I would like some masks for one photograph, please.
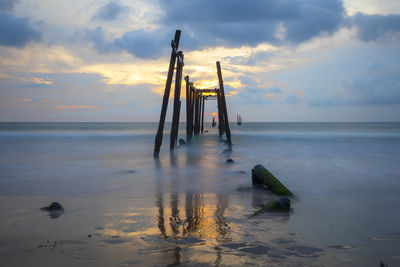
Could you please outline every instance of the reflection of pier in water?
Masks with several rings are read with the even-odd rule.
[[[165,239],[169,239],[172,241],[183,241],[182,244],[193,245],[201,243],[202,244],[214,241],[221,241],[229,239],[230,231],[229,222],[225,216],[225,211],[228,206],[228,201],[227,196],[212,194],[203,194],[186,192],[181,194],[174,193],[170,195],[170,203],[169,207],[164,206],[164,199],[165,195],[159,194],[156,197],[156,204],[158,212],[157,217],[157,225],[161,235]],[[181,250],[181,246],[173,244],[176,246],[171,250],[173,263],[168,266],[174,266],[180,264]],[[217,267],[221,261],[221,248],[215,245],[216,258],[214,263]]]
[[[170,198],[170,208],[164,207],[164,200],[163,195],[159,194],[156,197],[156,204],[158,212],[157,216],[157,225],[163,238],[174,239],[182,239],[188,237],[195,237],[201,239],[223,239],[229,234],[230,230],[229,223],[224,214],[227,207],[227,197],[213,194],[184,193],[186,194],[172,194]]]

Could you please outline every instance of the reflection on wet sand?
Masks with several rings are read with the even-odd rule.
[[[224,214],[228,204],[228,200],[226,196],[218,196],[215,194],[208,194],[192,193],[188,192],[183,194],[170,194],[170,207],[164,207],[163,196],[159,194],[156,196],[157,216],[157,225],[162,238],[170,240],[174,246],[171,259],[174,262],[167,266],[179,265],[182,251],[181,246],[185,245],[189,246],[199,244],[213,244],[217,241],[222,241],[229,238],[230,230],[229,222]],[[215,248],[216,256],[215,265],[218,266],[221,261],[221,248],[217,246]],[[168,221],[169,227],[166,224]],[[174,244],[181,244],[179,246]],[[169,247],[168,251],[171,251]]]
[[[229,235],[230,229],[229,222],[224,214],[228,204],[227,196],[218,196],[212,193],[205,194],[193,193],[186,193],[184,194],[171,194],[170,207],[164,207],[164,198],[159,193],[156,197],[157,215],[157,223],[161,236],[166,239],[182,239],[188,237],[194,237],[204,239],[212,239],[223,240]],[[168,221],[169,227],[165,226]]]

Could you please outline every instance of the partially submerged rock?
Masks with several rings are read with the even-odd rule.
[[[62,205],[60,203],[56,202],[52,202],[49,206],[43,207],[42,206],[41,210],[51,211],[58,210],[64,210]]]
[[[235,162],[234,161],[234,160],[230,158],[228,159],[227,159],[226,163],[230,164]]]
[[[263,185],[279,196],[293,196],[293,193],[288,190],[278,179],[263,166],[261,165],[256,165],[252,170],[252,179],[253,185]]]
[[[186,145],[187,144],[185,140],[181,138],[179,140],[179,145]]]
[[[43,207],[42,206],[41,210],[49,212],[49,215],[52,219],[57,218],[62,215],[63,211],[64,213],[64,209],[63,207],[60,203],[56,202],[52,202],[49,206]]]
[[[290,211],[290,199],[284,197],[277,200],[273,200],[262,206],[260,209],[250,216],[251,217],[253,217],[266,212],[286,212]]]

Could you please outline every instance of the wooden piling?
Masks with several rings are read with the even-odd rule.
[[[204,108],[205,100],[205,96],[202,96],[202,105],[201,120],[201,134],[203,134],[204,128]]]
[[[171,85],[173,76],[176,59],[176,55],[179,45],[180,38],[181,32],[180,30],[176,30],[174,39],[171,43],[172,50],[167,78],[166,84],[164,92],[163,101],[161,109],[160,118],[157,133],[155,139],[154,158],[159,156],[160,149],[162,142],[165,120],[168,104],[168,100],[169,98]]]
[[[224,132],[224,119],[222,105],[220,90],[218,90],[217,95],[217,100],[218,118],[218,123],[219,135],[222,136]]]
[[[198,125],[197,134],[200,134],[201,126],[201,119],[202,103],[203,105],[202,101],[202,97],[200,93],[198,95],[199,101],[198,99],[199,103],[199,107],[198,118],[197,117],[198,121]]]
[[[189,142],[190,142],[191,137],[190,134],[190,108],[191,103],[190,98],[191,93],[190,92],[190,87],[189,76],[187,76],[185,77],[186,85],[186,141]]]
[[[221,68],[220,63],[218,60],[216,63],[220,90],[224,116],[225,132],[227,139],[228,144],[230,149],[232,145],[231,139],[231,135],[228,117],[227,109],[226,105],[226,101],[224,91],[224,87],[223,82]]]
[[[174,101],[173,116],[171,129],[170,140],[170,150],[173,150],[176,144],[178,136],[179,120],[180,107],[181,101],[180,102],[181,85],[182,75],[183,63],[183,59],[184,57],[181,50],[177,54],[177,60],[178,58],[177,66],[175,82]]]
[[[194,117],[195,99],[195,95],[194,88],[191,82],[190,85],[190,115],[189,113],[190,121],[190,127],[189,132],[190,140],[193,136],[194,132]]]
[[[199,102],[198,106],[197,121],[197,125],[196,134],[199,134],[200,133],[200,129],[201,125],[200,127],[201,117],[201,107],[202,103],[201,101],[201,97],[200,93],[197,94],[198,100],[198,104]]]
[[[197,92],[195,92],[195,106],[194,123],[194,135],[197,135],[198,134],[197,130],[198,128],[198,124],[199,108],[199,97]]]

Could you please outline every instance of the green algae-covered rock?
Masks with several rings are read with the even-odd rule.
[[[290,201],[288,198],[284,197],[278,200],[274,200],[269,202],[261,207],[260,209],[250,216],[251,217],[253,217],[266,212],[286,212],[290,211]]]
[[[252,179],[253,185],[264,185],[269,189],[276,194],[280,196],[293,196],[293,193],[288,190],[280,181],[263,166],[261,165],[256,165],[252,170]]]

